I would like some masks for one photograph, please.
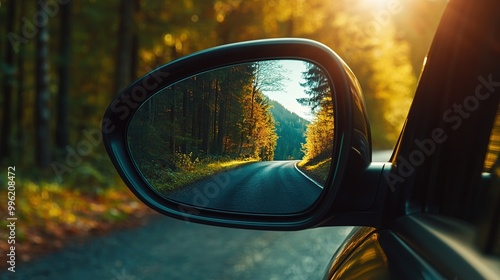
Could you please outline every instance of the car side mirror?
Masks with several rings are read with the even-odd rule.
[[[159,212],[180,219],[225,226],[270,229],[293,229],[310,227],[321,223],[331,211],[333,202],[338,200],[344,175],[366,171],[371,161],[370,132],[360,88],[355,77],[347,66],[332,50],[317,42],[300,39],[272,39],[239,43],[217,47],[193,54],[167,64],[147,74],[132,84],[116,97],[105,113],[102,128],[105,147],[115,167],[126,184],[144,203]]]

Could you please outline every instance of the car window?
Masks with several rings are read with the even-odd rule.
[[[500,151],[500,107],[498,108],[496,116],[494,125],[491,132],[490,139],[486,156],[484,167],[484,172],[491,173],[493,172],[493,168],[498,158]]]

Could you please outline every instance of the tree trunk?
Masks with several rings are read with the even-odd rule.
[[[210,122],[211,120],[211,116],[210,103],[212,98],[211,95],[212,90],[211,87],[211,83],[207,81],[203,81],[201,92],[208,92],[208,95],[202,98],[202,102],[200,104],[201,111],[200,116],[201,116],[200,120],[200,129],[202,132],[202,150],[205,154],[209,154],[210,150],[210,132],[211,126]]]
[[[35,154],[35,161],[38,167],[44,169],[49,166],[50,158],[50,154],[49,147],[50,143],[49,138],[49,110],[48,106],[49,96],[48,58],[48,39],[47,24],[41,24],[38,28],[38,32],[36,35],[36,52],[35,75],[35,84],[36,88],[35,101]],[[44,2],[40,1],[37,4],[37,13],[44,14],[43,6]]]
[[[189,89],[184,89],[182,95],[182,108],[181,135],[184,139],[184,140],[181,146],[181,152],[185,154],[187,154],[188,147],[187,142],[185,139],[187,139],[188,133],[188,107]]]
[[[65,148],[69,143],[68,107],[68,100],[70,79],[71,45],[71,8],[72,2],[70,1],[62,6],[61,4],[60,11],[61,16],[60,21],[60,59],[58,73],[59,71],[58,99],[57,97],[57,115],[56,138],[56,144],[58,148]]]
[[[225,123],[227,110],[226,106],[227,104],[226,100],[226,96],[221,94],[220,101],[218,117],[217,132],[218,130],[216,146],[218,152],[222,155],[223,153],[223,142],[225,137],[226,131],[226,121]]]
[[[135,81],[138,77],[138,71],[137,71],[139,67],[139,38],[137,30],[134,29],[132,33],[131,44],[131,56],[130,77],[130,82]],[[133,0],[134,9],[134,13],[133,18],[136,20],[140,13],[140,0]]]
[[[176,119],[176,100],[175,96],[177,95],[177,88],[174,84],[172,87],[172,94],[173,98],[169,100],[169,105],[168,112],[170,130],[169,128],[168,132],[170,133],[168,137],[169,144],[169,148],[172,153],[176,153],[176,142],[175,142],[177,126]]]
[[[122,0],[120,4],[120,21],[118,31],[116,70],[115,77],[115,93],[118,93],[124,89],[130,82],[132,59],[132,55],[133,22],[134,2],[129,0]]]
[[[12,97],[15,74],[14,55],[14,49],[9,40],[5,40],[5,57],[4,61],[6,70],[4,71],[3,84],[3,109],[2,132],[0,136],[0,159],[7,158],[11,155],[12,148],[10,138],[11,140],[12,117],[11,119],[12,109]],[[7,4],[6,27],[6,34],[13,32],[15,27],[14,22],[16,6],[17,1],[8,1]]]
[[[214,97],[213,119],[213,133],[212,146],[213,146],[215,150],[214,152],[219,152],[216,143],[217,145],[217,122],[219,99],[218,101],[219,93],[219,83],[216,79],[213,83]]]
[[[23,127],[23,123],[25,108],[25,66],[26,44],[20,44],[17,63],[18,67],[17,86],[17,92],[16,117],[16,121],[15,126],[17,127],[16,136],[16,142],[18,147],[23,147],[25,140],[25,131]],[[20,148],[15,150],[17,151],[16,158],[18,160],[22,160],[25,155]],[[25,14],[25,5],[23,1],[19,1],[19,7],[20,14]]]

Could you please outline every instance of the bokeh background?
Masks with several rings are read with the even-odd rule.
[[[155,215],[133,197],[115,172],[101,143],[100,124],[104,111],[115,95],[140,76],[165,63],[202,49],[228,43],[262,38],[297,37],[314,39],[327,45],[340,55],[352,69],[362,85],[371,124],[374,149],[391,149],[394,145],[409,108],[420,72],[440,17],[447,2],[443,0],[209,0],[168,0],[164,1],[142,0],[84,0],[80,1],[58,0],[35,1],[15,0],[0,0],[0,167],[0,207],[7,208],[7,166],[16,166],[16,198],[15,213],[17,218],[16,237],[19,262],[27,262],[74,243],[74,238],[92,238],[121,229],[141,226]],[[1,229],[0,234],[0,250],[6,252],[8,232]],[[5,228],[7,221],[2,208],[1,228]],[[7,265],[2,260],[0,267]]]

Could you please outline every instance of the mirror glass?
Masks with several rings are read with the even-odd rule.
[[[153,189],[165,198],[193,206],[236,212],[281,214],[301,212],[311,206],[320,195],[326,182],[330,169],[334,132],[334,111],[329,80],[323,71],[312,63],[296,60],[267,60],[220,68],[185,79],[161,90],[141,105],[134,115],[128,129],[128,142],[130,153],[137,167]]]

